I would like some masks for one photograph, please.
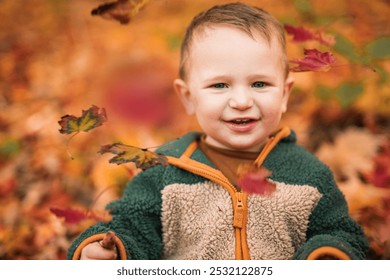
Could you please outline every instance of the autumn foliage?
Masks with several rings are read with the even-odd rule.
[[[166,164],[166,159],[149,148],[177,138],[186,131],[199,129],[194,119],[187,117],[172,91],[172,80],[176,77],[180,44],[185,27],[196,13],[221,1],[154,1],[134,0],[100,1],[53,1],[49,0],[27,1],[1,1],[0,18],[0,74],[1,78],[0,113],[0,259],[64,259],[70,242],[90,224],[110,219],[110,214],[103,209],[106,204],[120,196],[128,180],[152,164]],[[290,68],[295,82],[287,113],[283,117],[283,124],[290,126],[298,136],[299,143],[315,154],[331,168],[338,185],[348,201],[350,213],[363,227],[370,241],[369,259],[390,259],[390,63],[390,22],[388,18],[390,7],[386,1],[343,0],[317,1],[299,0],[251,1],[242,1],[258,5],[273,13],[284,25],[287,37],[287,51]],[[267,178],[271,175],[264,169],[244,169],[240,183],[243,189],[256,195],[270,195],[274,186]],[[112,235],[107,235],[107,247],[112,245]]]

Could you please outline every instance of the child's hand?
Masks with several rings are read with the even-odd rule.
[[[104,239],[98,242],[94,242],[89,244],[82,249],[80,260],[113,260],[117,259],[117,252],[114,239],[115,235],[113,232],[110,231],[105,235]]]

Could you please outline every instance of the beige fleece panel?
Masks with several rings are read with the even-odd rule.
[[[208,181],[203,183],[190,185],[184,184],[175,184],[165,187],[162,193],[162,217],[164,252],[164,259],[235,259],[235,244],[233,222],[233,210],[231,197],[225,189],[216,183]],[[271,195],[264,196],[252,195],[248,196],[248,211],[247,240],[250,255],[252,259],[290,259],[298,247],[305,241],[309,218],[310,214],[322,196],[316,188],[308,186],[287,185],[283,183],[274,182],[277,190]]]
[[[306,239],[306,233],[310,215],[320,199],[322,195],[316,188],[309,186],[288,185],[283,183],[275,182],[276,186],[276,191],[272,194],[268,196],[263,196],[253,195],[248,197],[248,205],[249,213],[247,231],[248,247],[252,259],[290,259],[298,248]]]
[[[175,184],[165,187],[162,193],[162,218],[164,249],[164,258],[169,259],[235,259],[235,243],[233,223],[233,216],[232,201],[228,192],[218,184],[208,181],[208,182],[191,185],[181,184]]]

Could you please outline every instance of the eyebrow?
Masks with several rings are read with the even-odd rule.
[[[214,82],[220,80],[225,80],[230,79],[232,78],[228,75],[215,75],[217,76],[213,76],[204,80],[205,84],[206,83]]]
[[[230,80],[232,79],[231,76],[227,75],[215,75],[217,76],[213,76],[204,80],[202,80],[206,83],[210,83],[215,82],[219,80]],[[259,79],[259,80],[266,79],[272,79],[272,76],[265,74],[267,73],[262,74],[258,73],[259,74],[253,74],[248,76],[248,80],[252,80]]]
[[[272,78],[272,75],[267,75],[266,73],[264,74],[254,74],[249,76],[249,79],[267,79]]]

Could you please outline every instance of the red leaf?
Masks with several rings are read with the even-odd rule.
[[[83,221],[83,220],[90,219],[97,221],[106,221],[110,218],[104,215],[108,213],[103,213],[102,215],[98,215],[92,211],[75,209],[76,208],[61,208],[51,207],[50,210],[54,215],[60,218],[65,218],[64,221],[67,224],[77,224]]]
[[[240,166],[238,172],[238,185],[241,189],[249,194],[267,195],[273,193],[276,189],[275,185],[271,183],[266,178],[271,175],[271,172],[267,169],[263,167],[259,168],[255,166]]]
[[[335,37],[331,35],[326,35],[323,33],[318,31],[314,32],[302,27],[296,27],[289,25],[284,25],[284,27],[288,34],[293,35],[293,39],[292,37],[293,42],[302,42],[311,40],[315,40],[323,44],[328,45],[334,45],[335,43]]]
[[[332,53],[328,52],[321,52],[315,49],[305,49],[304,52],[305,56],[303,59],[295,60],[291,60],[290,62],[297,64],[298,64],[298,66],[291,68],[290,71],[294,72],[317,71],[327,71],[331,68],[331,64],[332,64],[336,61]]]
[[[295,27],[286,24],[284,27],[288,34],[293,35],[293,36],[292,40],[295,42],[302,42],[310,40],[313,40],[315,36],[314,35],[312,32],[302,27]]]
[[[77,209],[67,208],[64,209],[52,207],[50,210],[54,215],[60,218],[65,218],[65,223],[72,224],[76,224],[88,218],[87,212],[78,210]]]

